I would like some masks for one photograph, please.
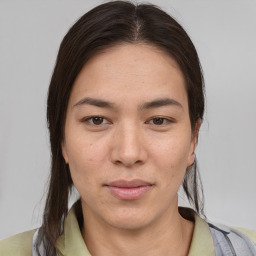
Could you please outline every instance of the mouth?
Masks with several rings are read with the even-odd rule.
[[[140,198],[145,194],[151,190],[153,186],[154,185],[150,183],[142,180],[136,179],[128,181],[129,180],[118,180],[108,183],[110,184],[105,185],[109,190],[113,196],[121,200],[135,200]]]

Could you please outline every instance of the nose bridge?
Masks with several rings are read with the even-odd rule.
[[[146,158],[146,154],[143,143],[142,132],[141,127],[139,127],[139,125],[134,122],[126,122],[124,121],[117,126],[114,137],[114,145],[112,159],[115,163],[121,163],[126,166],[128,166],[132,165],[136,163],[142,163],[144,162]]]

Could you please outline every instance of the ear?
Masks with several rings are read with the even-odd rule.
[[[66,150],[66,145],[64,141],[63,140],[61,144],[62,154],[64,159],[67,165],[69,163],[68,158],[68,156]]]
[[[193,131],[191,139],[190,148],[188,159],[187,166],[191,166],[194,163],[195,159],[195,150],[197,145],[199,132],[201,124],[201,120],[199,119],[198,119],[195,126],[195,130]]]

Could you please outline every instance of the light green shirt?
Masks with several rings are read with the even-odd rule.
[[[57,256],[91,256],[83,240],[75,213],[74,208],[71,208],[65,221],[65,225],[64,234],[60,236],[57,242]],[[194,214],[195,224],[192,241],[190,249],[188,256],[215,256],[214,246],[211,234],[207,223],[202,219],[198,215]],[[32,241],[35,230],[31,230],[11,237],[4,240],[0,242],[0,256],[28,256],[32,255]],[[256,231],[250,231],[242,229],[238,229],[250,237],[256,245]]]

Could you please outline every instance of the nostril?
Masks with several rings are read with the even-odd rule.
[[[138,160],[134,163],[137,164],[142,164],[143,163],[142,160]]]
[[[143,164],[143,161],[142,160],[132,161],[126,161],[116,160],[115,163],[117,165],[125,165],[123,166],[129,167],[135,165],[139,165]]]
[[[123,163],[119,160],[118,160],[114,162],[119,165]]]

